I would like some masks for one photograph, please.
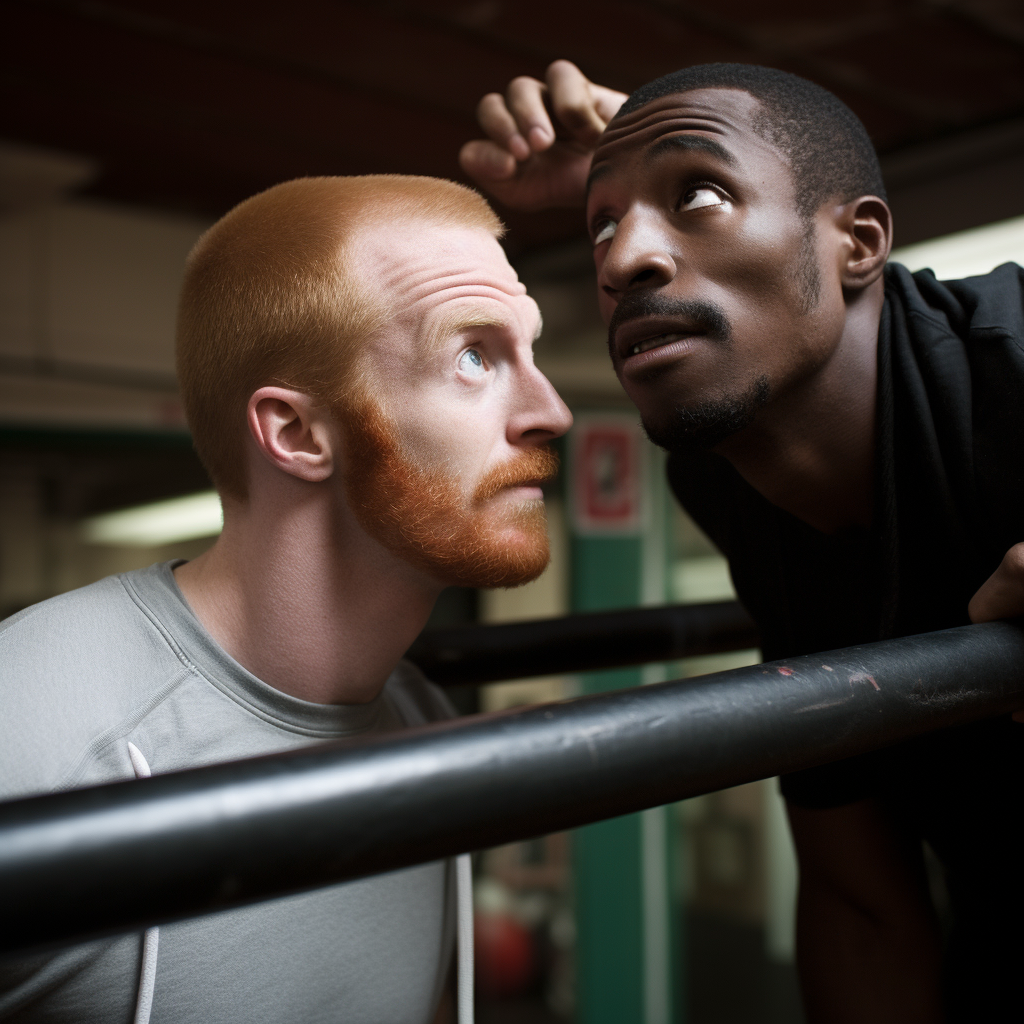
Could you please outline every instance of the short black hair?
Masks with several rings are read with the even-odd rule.
[[[728,88],[746,91],[760,101],[760,110],[752,123],[755,131],[788,158],[793,172],[797,211],[807,220],[827,201],[836,197],[844,202],[865,194],[887,199],[877,155],[863,124],[851,110],[831,92],[810,81],[781,70],[754,65],[731,63],[712,63],[688,67],[659,78],[637,89],[629,96],[615,117],[623,116],[663,96],[702,88]]]

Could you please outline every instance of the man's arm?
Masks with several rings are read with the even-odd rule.
[[[921,852],[918,845],[905,837],[876,801],[863,801],[835,809],[813,810],[789,804],[788,810],[800,866],[797,941],[798,968],[809,1024],[879,1024],[941,1021],[939,935],[925,887]],[[1009,549],[998,568],[971,599],[968,612],[973,623],[1024,615],[1024,542]],[[1024,722],[1023,711],[1013,716]]]
[[[1024,616],[1024,543],[1018,543],[1009,549],[998,568],[979,589],[969,602],[968,611],[971,621],[977,623]],[[1024,709],[1013,714],[1013,718],[1019,722],[1024,722]]]
[[[940,1024],[943,1019],[940,983],[941,942],[937,922],[928,897],[920,845],[902,834],[877,801],[865,800],[846,806],[820,810],[787,805],[799,861],[800,885],[797,914],[797,961],[808,1024]]]
[[[495,92],[484,96],[477,107],[478,121],[487,138],[466,143],[459,154],[462,168],[482,189],[512,208],[530,210],[585,205],[585,185],[594,148],[605,127],[626,98],[626,94],[591,83],[574,64],[561,59],[548,66],[544,82],[524,76],[512,80],[503,95]]]

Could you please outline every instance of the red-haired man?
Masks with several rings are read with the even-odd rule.
[[[570,413],[532,362],[541,318],[499,246],[500,224],[482,197],[460,185],[426,178],[374,176],[298,180],[274,187],[235,208],[203,236],[189,257],[179,319],[178,375],[196,447],[223,499],[224,531],[210,550],[190,563],[169,563],[105,580],[21,612],[0,627],[0,682],[5,710],[0,736],[4,798],[39,793],[288,749],[323,740],[401,729],[450,714],[445,698],[401,659],[445,585],[513,586],[537,577],[549,560],[541,486],[556,472],[548,442],[569,429]],[[20,1021],[312,1022],[340,1020],[428,1024],[438,1005],[450,958],[454,883],[449,864],[438,863],[149,931],[4,963],[0,970],[0,1012]]]

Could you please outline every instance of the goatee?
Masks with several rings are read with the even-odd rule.
[[[641,418],[648,437],[653,443],[671,452],[712,449],[733,434],[749,426],[756,414],[770,399],[769,379],[762,375],[755,379],[747,390],[737,395],[706,399],[689,405],[677,404],[656,420],[650,414]],[[703,300],[673,299],[648,290],[628,292],[617,305],[609,323],[608,344],[614,363],[621,361],[616,344],[617,333],[624,324],[637,319],[656,317],[680,321],[704,341],[728,349],[733,341],[732,327],[723,309],[716,304]]]
[[[750,425],[759,410],[766,405],[770,397],[770,386],[768,378],[762,374],[744,393],[715,400],[708,400],[689,406],[676,405],[665,419],[655,422],[649,418],[642,418],[644,429],[652,442],[670,452],[684,453],[695,450],[711,450],[734,434]]]

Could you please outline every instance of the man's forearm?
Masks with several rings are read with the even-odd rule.
[[[801,987],[809,1024],[939,1024],[943,1019],[940,973],[941,945],[938,925],[927,891],[920,843],[904,832],[881,802],[866,800],[830,809],[813,809],[787,804],[800,867],[800,889],[797,917],[797,956]]]
[[[797,916],[797,961],[808,1024],[940,1024],[944,1019],[941,1002],[940,972],[941,948],[937,929],[925,913],[882,918],[811,883],[801,885]]]

